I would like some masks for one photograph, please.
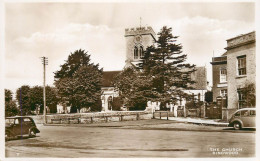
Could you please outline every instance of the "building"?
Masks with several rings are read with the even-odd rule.
[[[213,57],[212,60],[211,65],[212,63],[212,78],[213,82],[212,85],[213,97],[213,101],[216,102],[216,98],[219,96],[225,97],[226,95],[227,97],[227,59],[226,52],[219,57]]]
[[[139,27],[135,28],[129,28],[125,29],[126,50],[126,56],[125,67],[128,67],[132,65],[136,65],[144,55],[144,51],[146,48],[154,43],[156,39],[156,35],[152,27]]]
[[[144,54],[144,50],[149,46],[153,44],[156,39],[156,35],[152,28],[153,27],[138,27],[134,28],[129,28],[125,29],[125,33],[126,49],[126,53],[125,68],[129,67],[130,66],[135,66],[141,59],[141,58]],[[111,100],[112,102],[113,98],[118,96],[118,94],[115,90],[113,86],[112,82],[115,76],[121,72],[119,71],[104,71],[103,74],[102,89],[101,87],[102,93],[101,99],[102,101],[102,111],[108,111],[113,110],[111,104]]]
[[[196,99],[198,101],[204,101],[205,99],[205,94],[208,90],[207,81],[207,72],[206,67],[195,67],[195,71],[191,73],[191,80],[195,82],[195,83],[191,85],[192,89],[188,90],[184,90],[184,92],[190,94],[190,95],[194,95],[194,99]]]
[[[103,72],[102,85],[102,89],[101,87],[102,94],[101,98],[102,104],[102,111],[113,111],[112,106],[111,104],[114,97],[118,97],[118,92],[116,92],[113,86],[113,79],[114,79],[116,75],[120,73],[120,71],[105,71]]]
[[[233,38],[227,40],[226,53],[219,57],[213,57],[211,62],[212,66],[213,74],[213,96],[215,101],[218,96],[227,96],[227,107],[222,109],[222,119],[228,119],[233,112],[238,109],[246,107],[247,106],[243,103],[245,98],[241,91],[245,86],[246,84],[253,83],[255,84],[256,73],[255,50],[256,46],[255,41],[255,32],[251,32],[246,34],[240,35]]]
[[[126,52],[125,68],[132,66],[136,66],[144,55],[144,50],[149,46],[153,44],[156,40],[156,35],[152,27],[139,27],[135,28],[129,28],[125,29]],[[120,71],[105,71],[103,75],[102,90],[102,97],[101,95],[102,103],[102,111],[108,111],[113,110],[111,106],[111,102],[113,98],[118,96],[118,94],[115,90],[112,83],[113,79]],[[206,68],[204,67],[196,67],[196,71],[194,72],[190,75],[191,79],[195,81],[196,82],[193,86],[193,90],[185,90],[185,92],[190,94],[194,94],[194,97],[198,100],[204,101],[204,95],[207,90]],[[148,102],[147,106],[151,106],[153,108],[158,110],[161,103],[157,102]],[[185,101],[180,103],[180,105],[184,104],[186,102]]]

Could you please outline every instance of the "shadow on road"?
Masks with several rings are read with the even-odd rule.
[[[23,140],[33,138],[40,137],[38,136],[33,137],[25,136],[17,136],[15,137],[9,138],[7,139],[6,137],[5,141],[10,141],[19,140]]]
[[[239,131],[246,131],[244,132],[249,131],[256,131],[256,129],[254,128],[248,128],[237,130],[236,130],[233,128],[225,128],[222,130],[226,130]]]

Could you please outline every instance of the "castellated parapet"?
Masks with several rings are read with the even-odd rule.
[[[129,36],[138,35],[146,35],[151,34],[154,38],[155,40],[156,35],[154,31],[151,26],[147,26],[149,27],[142,27],[130,28],[126,28],[125,31],[125,37]]]

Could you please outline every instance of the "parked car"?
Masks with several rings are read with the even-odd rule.
[[[255,128],[256,126],[256,108],[244,108],[236,111],[232,116],[229,121],[229,125],[230,127],[234,127],[234,129],[239,130],[237,129],[248,128]]]
[[[29,137],[35,137],[37,133],[40,133],[40,131],[36,126],[35,122],[34,121],[31,117],[21,116],[15,116],[13,117],[6,117],[5,120],[5,137],[7,140],[13,138],[17,137],[18,136],[29,135]]]

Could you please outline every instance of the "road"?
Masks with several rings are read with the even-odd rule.
[[[187,158],[194,157],[255,157],[255,130],[241,130],[237,131],[224,127],[202,126],[192,124],[180,123],[172,121],[162,120],[143,120],[141,121],[130,121],[113,123],[109,123],[85,125],[55,126],[49,126],[37,125],[41,132],[34,138],[21,138],[6,142],[6,157],[31,157],[35,158],[50,157],[75,158],[83,157],[84,158],[102,157],[111,158],[135,158],[166,157],[170,158],[183,157]]]

